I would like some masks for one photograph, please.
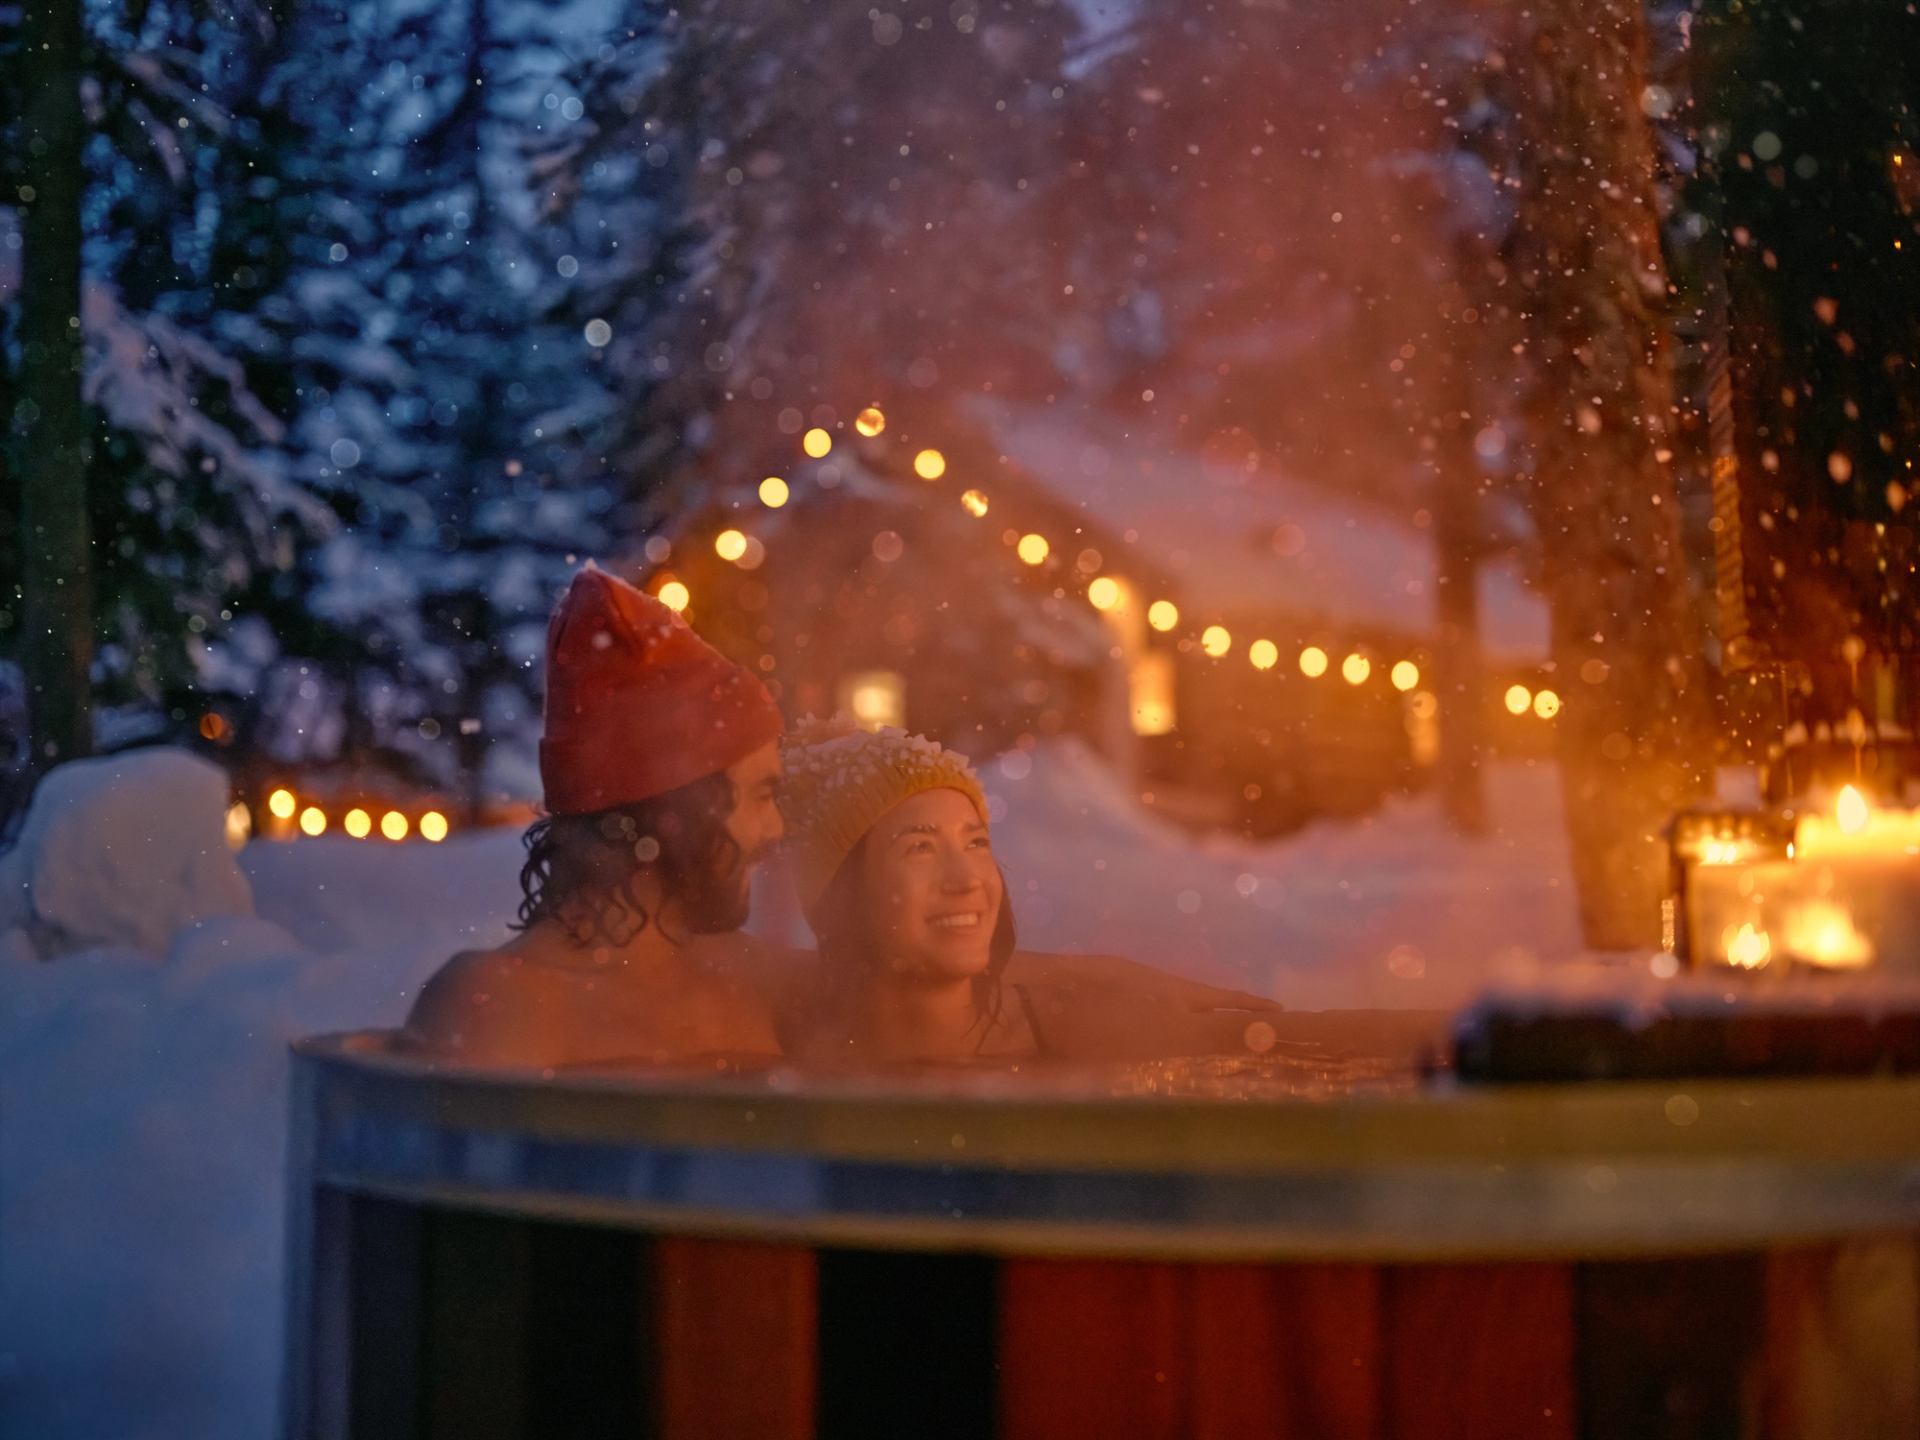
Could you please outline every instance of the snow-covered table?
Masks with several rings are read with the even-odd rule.
[[[1621,1084],[1472,1091],[1417,1079],[1404,1063],[1406,1021],[1382,1016],[1384,1064],[1283,1041],[1265,1062],[1173,1062],[1111,1070],[953,1073],[875,1082],[848,1077],[478,1073],[437,1070],[388,1052],[381,1035],[334,1037],[299,1047],[294,1100],[289,1435],[437,1434],[1195,1436],[1631,1435],[1680,1406],[1683,1434],[1712,1434],[1759,1415],[1779,1433],[1914,1434],[1920,1403],[1920,1081],[1867,1079]]]

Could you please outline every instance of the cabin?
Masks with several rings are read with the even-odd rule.
[[[1421,525],[1226,453],[1195,452],[1148,428],[1091,412],[987,400],[966,407],[933,444],[850,438],[816,466],[797,466],[776,509],[746,501],[685,516],[648,585],[678,584],[697,628],[776,683],[791,714],[845,710],[863,723],[921,729],[980,757],[1057,734],[1074,734],[1101,753],[1155,811],[1191,826],[1279,834],[1320,815],[1355,815],[1425,783],[1439,754],[1448,708],[1434,685],[1438,551]],[[1456,701],[1477,705],[1489,749],[1545,751],[1560,700],[1547,669],[1547,612],[1510,555],[1477,570],[1486,693]]]

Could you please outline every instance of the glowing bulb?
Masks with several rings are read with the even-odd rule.
[[[1050,551],[1050,546],[1043,536],[1034,533],[1030,533],[1021,537],[1016,547],[1020,560],[1031,566],[1037,566],[1045,561]]]
[[[976,518],[984,518],[989,512],[989,502],[987,496],[979,489],[969,489],[962,494],[961,503],[968,513]]]
[[[685,584],[677,580],[670,580],[660,587],[657,597],[666,607],[677,613],[684,612],[690,603],[690,591]]]
[[[1552,689],[1542,689],[1533,698],[1533,711],[1540,719],[1552,719],[1561,709],[1561,698]]]
[[[297,807],[295,796],[287,789],[277,789],[270,794],[268,805],[271,814],[280,819],[287,819],[293,816]]]
[[[777,509],[783,507],[790,497],[790,487],[782,477],[771,476],[764,479],[758,488],[758,495],[761,502],[770,509]]]
[[[938,449],[927,448],[921,450],[915,455],[913,463],[916,474],[921,478],[928,481],[939,480],[945,473],[948,465],[944,456]]]
[[[445,839],[450,830],[445,816],[436,811],[428,811],[419,820],[419,832],[424,839],[432,843],[437,843]]]
[[[245,803],[235,803],[229,807],[226,815],[225,828],[226,839],[230,849],[238,851],[246,844],[252,833],[253,825],[251,813]]]
[[[740,530],[728,529],[719,533],[714,540],[714,548],[717,555],[728,561],[738,561],[746,552],[748,547],[747,538]]]
[[[824,458],[831,450],[833,441],[829,433],[823,428],[815,427],[805,432],[802,441],[804,453],[814,459]]]
[[[1342,665],[1342,677],[1351,685],[1357,686],[1365,682],[1371,672],[1371,662],[1367,657],[1358,653],[1352,653],[1345,658]]]
[[[1298,661],[1301,672],[1309,678],[1317,678],[1327,672],[1329,660],[1325,651],[1316,646],[1308,646],[1301,653]]]
[[[869,406],[860,411],[855,420],[855,430],[863,437],[872,438],[882,433],[886,425],[886,419],[879,407]]]
[[[1121,600],[1121,587],[1113,577],[1103,576],[1094,579],[1088,586],[1088,599],[1095,608],[1104,612],[1113,609]]]
[[[1248,656],[1251,664],[1258,670],[1264,671],[1273,669],[1279,657],[1278,647],[1268,639],[1258,639],[1249,646]]]
[[[1201,639],[1201,647],[1206,655],[1217,658],[1227,655],[1231,648],[1231,635],[1223,626],[1211,625],[1204,630]]]
[[[1506,709],[1512,714],[1517,716],[1526,714],[1532,703],[1533,695],[1525,685],[1515,684],[1505,692],[1504,701]]]
[[[354,808],[348,812],[343,821],[343,827],[350,836],[357,839],[365,838],[371,833],[372,825],[371,818],[364,809]]]
[[[1394,664],[1389,673],[1390,682],[1397,691],[1410,692],[1418,687],[1420,680],[1420,670],[1412,661],[1402,660]]]
[[[1850,784],[1843,787],[1838,799],[1836,809],[1837,822],[1842,833],[1851,835],[1859,833],[1866,828],[1870,817],[1869,805],[1862,793]]]
[[[1148,622],[1156,631],[1169,632],[1179,623],[1179,609],[1170,601],[1160,600],[1152,603],[1148,610]]]
[[[317,808],[309,806],[301,813],[299,822],[301,831],[312,838],[323,834],[328,825],[325,814]]]
[[[406,837],[409,827],[406,817],[397,811],[389,811],[382,818],[380,826],[382,834],[391,841],[400,841]]]
[[[1744,969],[1756,969],[1764,967],[1770,959],[1771,945],[1769,934],[1749,923],[1743,923],[1735,933],[1730,925],[1723,934],[1723,942],[1728,961],[1733,966]]]

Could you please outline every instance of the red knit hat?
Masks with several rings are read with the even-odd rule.
[[[550,619],[546,668],[547,686],[540,762],[546,807],[550,814],[590,813],[655,797],[722,770],[778,738],[783,727],[777,707],[759,680],[710,646],[667,606],[589,563],[574,579]]]

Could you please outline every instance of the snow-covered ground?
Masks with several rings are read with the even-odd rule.
[[[304,1033],[397,1023],[424,977],[452,950],[501,938],[518,897],[519,836],[499,832],[404,848],[337,839],[251,845],[241,857],[259,915],[204,919],[175,936],[165,956],[98,949],[39,964],[0,940],[0,1433],[42,1440],[255,1440],[273,1433],[279,1335],[286,1042]],[[1180,972],[1268,991],[1299,1007],[1451,1004],[1520,951],[1549,960],[1576,950],[1556,787],[1550,770],[1509,766],[1491,776],[1496,834],[1470,846],[1451,837],[1427,800],[1409,801],[1359,825],[1322,824],[1280,843],[1197,842],[1138,810],[1090,754],[1069,744],[992,761],[985,770],[1025,945],[1125,953]]]

